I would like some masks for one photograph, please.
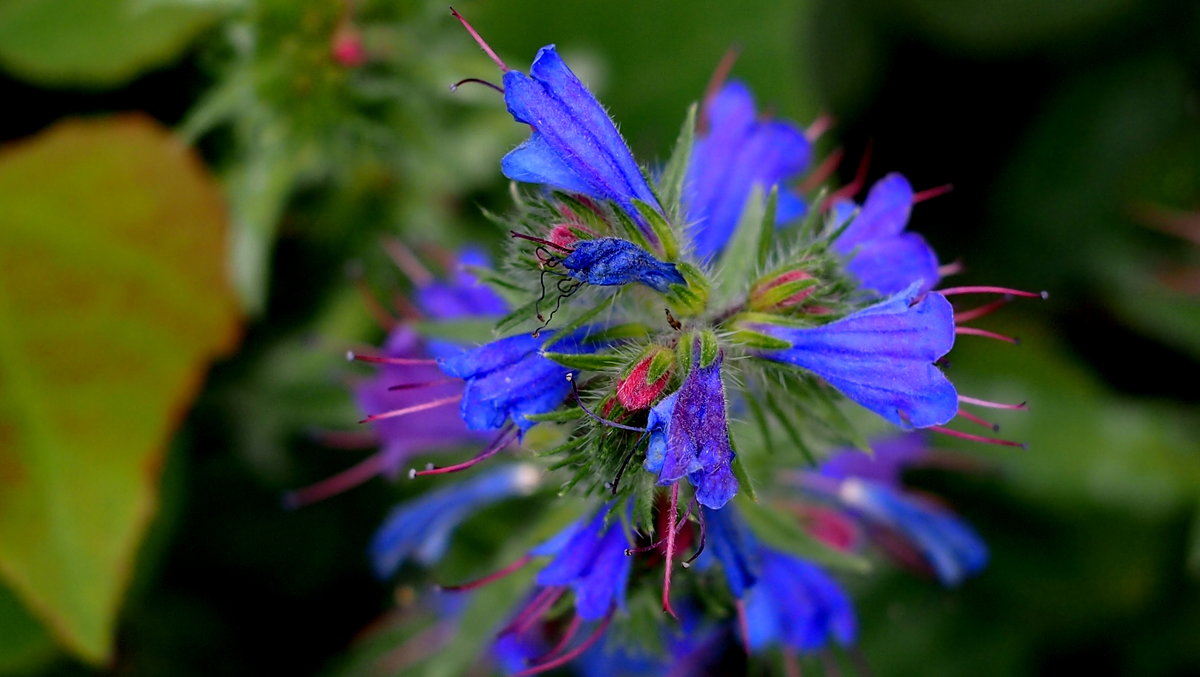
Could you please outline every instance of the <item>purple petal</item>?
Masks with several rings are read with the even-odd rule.
[[[898,235],[884,237],[867,242],[857,250],[847,265],[847,270],[859,281],[862,288],[872,290],[883,296],[890,296],[906,289],[914,283],[919,284],[918,291],[922,293],[929,291],[940,280],[937,257],[932,249],[920,235],[913,233],[905,233]]]
[[[913,202],[913,191],[907,179],[897,172],[887,175],[873,185],[857,216],[834,243],[835,250],[848,255],[858,246],[869,241],[899,234],[904,230],[907,224]]]

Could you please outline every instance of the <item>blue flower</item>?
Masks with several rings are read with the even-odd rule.
[[[870,453],[854,448],[841,449],[822,462],[817,471],[823,476],[838,479],[857,478],[888,486],[899,487],[902,473],[907,466],[918,463],[929,455],[928,445],[924,435],[920,433],[910,433],[880,437],[870,441]]]
[[[819,649],[833,642],[846,647],[854,642],[857,630],[857,624],[848,596],[832,578],[817,566],[797,558],[765,548],[759,550],[760,569],[758,583],[748,591],[745,604],[747,643],[753,651],[777,645],[808,651]]]
[[[753,535],[737,517],[733,509],[714,510],[704,507],[703,516],[706,533],[707,547],[700,561],[701,567],[706,566],[714,559],[720,563],[729,588],[735,598],[742,599],[747,591],[757,582],[757,557],[758,545]]]
[[[710,259],[720,252],[732,236],[754,186],[761,186],[765,192],[790,177],[801,173],[808,165],[812,147],[802,131],[790,123],[778,121],[758,121],[752,96],[744,85],[736,81],[727,83],[705,106],[704,116],[711,131],[696,138],[689,163],[683,197],[686,215],[692,225],[690,231],[696,254],[702,259]],[[804,200],[790,190],[780,188],[775,220],[781,224],[802,216],[806,208]]]
[[[372,540],[370,552],[375,571],[382,579],[392,575],[408,560],[427,566],[436,563],[445,553],[452,533],[460,524],[483,507],[511,497],[527,494],[538,485],[539,472],[533,467],[526,465],[510,465],[494,469],[469,479],[420,496],[395,508],[384,521],[383,525]]]
[[[966,577],[981,570],[988,562],[988,548],[973,529],[955,514],[892,487],[863,480],[852,478],[842,482],[838,494],[843,503],[857,512],[867,521],[877,527],[888,529],[914,548],[919,556],[944,585],[956,585]]]
[[[534,549],[531,554],[537,556],[553,554],[554,558],[539,573],[535,582],[544,586],[568,586],[574,591],[576,612],[583,621],[599,620],[608,614],[615,606],[623,609],[625,604],[625,589],[633,559],[625,554],[629,544],[619,519],[614,519],[606,526],[605,519],[609,512],[607,504],[588,521],[581,521]]]
[[[610,237],[580,241],[575,244],[571,253],[562,260],[562,264],[574,278],[588,284],[604,286],[622,285],[639,282],[660,292],[666,292],[671,284],[686,285],[686,281],[673,264],[660,261],[644,249],[629,241]]]
[[[866,199],[856,215],[857,206],[850,200],[839,200],[832,205],[833,223],[839,226],[849,220],[849,224],[832,244],[835,250],[848,257],[847,269],[864,287],[886,297],[904,290],[914,283],[918,283],[921,293],[930,290],[940,279],[936,254],[919,234],[905,232],[913,201],[913,191],[908,181],[899,173],[892,173],[879,180],[870,190]]]
[[[646,226],[633,201],[638,200],[660,210],[658,203],[624,141],[604,109],[561,59],[552,44],[538,51],[528,74],[510,70],[503,77],[505,102],[514,119],[534,128],[531,137],[503,158],[501,168],[506,177],[518,181],[542,184],[618,203],[639,224]]]
[[[726,402],[720,371],[723,358],[720,354],[707,366],[700,366],[700,348],[697,340],[692,367],[679,390],[665,398],[651,409],[648,419],[650,439],[644,466],[646,470],[658,474],[657,484],[667,487],[686,475],[695,489],[696,500],[702,505],[716,509],[726,504],[740,488],[731,468],[734,453],[730,444],[726,415]]]
[[[933,363],[952,349],[955,333],[953,310],[949,302],[938,293],[930,293],[914,303],[917,293],[914,285],[888,299],[829,324],[813,327],[799,327],[770,324],[748,324],[749,329],[789,342],[791,346],[784,349],[756,351],[757,357],[792,364],[813,371],[851,400],[904,429],[941,425],[955,417],[958,408],[957,391]]]
[[[466,383],[459,411],[468,428],[475,430],[500,429],[510,420],[523,432],[535,425],[527,416],[553,411],[572,390],[566,375],[576,373],[541,355],[543,345],[551,343],[555,352],[580,354],[594,352],[600,345],[584,342],[590,328],[585,327],[565,337],[554,339],[554,331],[543,331],[536,337],[526,334],[511,336],[438,360],[438,365],[445,374],[464,379]]]
[[[459,252],[453,276],[447,280],[433,279],[419,285],[415,291],[415,300],[418,306],[428,317],[436,319],[449,319],[503,314],[509,310],[506,302],[490,288],[480,282],[466,267],[473,266],[485,267],[491,265],[487,256],[481,249],[467,248]]]

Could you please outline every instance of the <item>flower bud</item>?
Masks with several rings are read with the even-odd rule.
[[[625,409],[632,411],[648,408],[661,394],[670,381],[672,364],[674,359],[673,351],[660,347],[656,347],[648,351],[619,382],[617,388],[617,399]]]

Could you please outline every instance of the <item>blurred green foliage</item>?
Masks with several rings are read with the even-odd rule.
[[[1003,415],[1004,435],[1030,443],[1025,451],[946,443],[974,458],[970,473],[918,472],[911,481],[946,495],[979,526],[995,555],[987,573],[952,592],[892,571],[854,578],[868,661],[876,674],[1186,674],[1199,672],[1200,434],[1200,283],[1200,237],[1187,237],[1200,209],[1200,7],[1166,0],[1004,1],[880,0],[614,3],[497,0],[458,5],[513,68],[525,68],[537,48],[552,41],[599,94],[642,160],[662,162],[686,110],[727,48],[741,48],[735,72],[779,115],[808,123],[824,111],[839,121],[822,150],[845,144],[847,180],[867,138],[876,142],[872,176],[902,170],[919,189],[952,181],[956,192],[917,207],[913,222],[948,261],[962,257],[965,280],[1051,290],[1048,303],[1020,302],[996,316],[1025,341],[1018,348],[963,336],[949,368],[966,394],[1032,403],[1030,412]],[[185,98],[187,115],[160,120],[196,146],[223,187],[233,233],[227,269],[252,317],[241,352],[215,367],[175,435],[162,485],[163,503],[138,567],[130,560],[146,523],[113,520],[123,558],[85,583],[108,596],[86,644],[49,622],[68,608],[0,587],[0,672],[8,674],[364,674],[402,646],[414,627],[398,624],[392,592],[369,576],[363,554],[371,532],[391,504],[415,489],[378,482],[298,513],[280,509],[280,493],[343,468],[360,452],[329,450],[314,440],[313,429],[348,429],[356,415],[344,387],[355,375],[338,361],[342,349],[380,339],[359,289],[389,302],[408,285],[381,252],[381,237],[399,235],[429,256],[469,241],[496,242],[478,210],[506,205],[497,159],[526,134],[486,87],[447,88],[464,76],[498,80],[499,75],[439,3],[311,0],[132,0],[108,3],[8,0],[0,5],[0,91],[20,94],[21,113],[41,126],[83,112],[157,108],[165,97]],[[173,234],[183,216],[118,210],[147,186],[110,186],[85,202],[47,182],[26,183],[3,204],[76,204],[73,219],[46,232],[63,239],[110,220],[146,222]],[[478,603],[458,643],[422,662],[424,674],[458,674],[473,662],[467,648],[523,589],[516,578]],[[472,576],[482,561],[503,564],[535,533],[531,528],[516,539],[457,543],[446,571],[423,573],[426,581]],[[106,354],[78,362],[78,379],[105,378],[111,398],[153,396],[134,380],[147,359]],[[111,485],[94,461],[107,447],[86,435],[45,465],[89,490]],[[63,328],[72,343],[101,353],[129,323]],[[72,310],[66,298],[38,298],[6,326],[31,326]],[[188,288],[197,273],[179,265],[173,277],[142,280],[137,292]],[[345,39],[362,49],[362,62],[338,60]],[[523,519],[520,504],[492,517],[502,525]],[[158,459],[168,449],[166,440],[133,447]],[[95,660],[113,652],[107,667],[87,668],[68,655]],[[17,453],[0,445],[0,482]],[[92,411],[97,403],[63,399],[59,407]],[[36,535],[64,539],[71,530],[52,528]],[[159,401],[182,411],[190,397]],[[19,232],[0,219],[0,240]],[[15,289],[0,272],[0,298]],[[134,578],[117,616],[117,595]],[[138,84],[170,82],[166,93]]]

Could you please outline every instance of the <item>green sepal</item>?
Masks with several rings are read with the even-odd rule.
[[[731,465],[732,472],[739,483],[740,493],[744,493],[747,500],[756,503],[759,501],[754,485],[742,461],[742,456],[736,452],[735,442],[731,434],[730,439],[731,448],[735,449],[735,455],[732,460]]]
[[[678,272],[686,279],[687,285],[671,284],[666,295],[666,299],[677,316],[684,318],[691,318],[702,314],[707,307],[711,284],[701,270],[693,264],[679,261],[676,265]]]
[[[542,356],[566,367],[573,369],[592,371],[600,371],[621,365],[623,361],[620,357],[610,354],[597,353],[591,354],[557,353],[557,352],[546,351],[541,353]]]
[[[680,222],[683,217],[681,204],[683,188],[694,144],[698,105],[693,103],[689,108],[670,157],[659,180],[659,192],[664,208],[674,221]]]
[[[634,204],[643,218],[649,225],[660,245],[657,249],[667,261],[673,261],[679,257],[679,244],[674,231],[661,213],[652,206],[639,200],[633,200]]]
[[[655,383],[665,374],[669,372],[673,364],[675,356],[673,351],[669,349],[661,347],[655,347],[651,349],[656,351],[653,356],[647,369],[646,380],[647,385]]]
[[[617,208],[613,212],[621,228],[626,239],[636,244],[649,252],[654,252],[658,251],[658,247],[651,241],[647,234],[623,209]]]
[[[775,308],[788,299],[806,290],[818,286],[819,280],[815,278],[811,277],[804,279],[799,279],[779,284],[757,293],[752,291],[747,304],[752,311],[765,312]]]
[[[710,330],[704,330],[696,333],[696,335],[699,339],[701,351],[700,354],[700,366],[705,368],[711,366],[718,357],[720,350],[720,343],[715,334]]]
[[[722,272],[716,287],[722,299],[728,299],[745,290],[745,281],[752,278],[759,268],[761,255],[760,246],[764,240],[769,248],[774,230],[774,216],[778,193],[773,188],[765,200],[762,188],[756,184],[746,202],[733,234],[720,257],[716,268]]]
[[[580,407],[572,407],[540,414],[527,414],[523,416],[530,421],[543,422],[562,423],[577,420],[583,417],[584,413]]]
[[[448,340],[460,343],[487,343],[494,339],[493,330],[495,323],[494,317],[481,316],[472,318],[457,318],[449,320],[421,320],[410,324],[421,337]]]
[[[730,334],[730,341],[744,347],[759,350],[785,350],[793,346],[790,342],[748,328],[736,326]]]

